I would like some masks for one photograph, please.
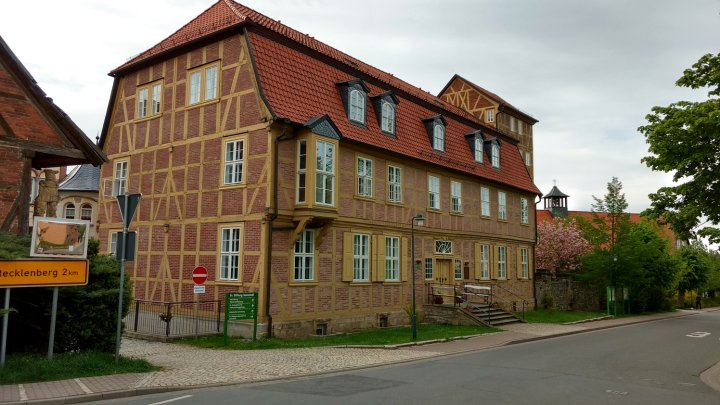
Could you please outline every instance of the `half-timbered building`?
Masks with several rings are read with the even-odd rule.
[[[102,167],[99,221],[102,248],[111,252],[122,223],[114,197],[125,192],[143,194],[131,228],[138,232],[136,259],[128,266],[136,299],[172,302],[193,300],[192,269],[201,265],[210,272],[203,299],[222,299],[227,292],[259,292],[259,320],[265,332],[288,336],[407,324],[414,283],[419,312],[429,300],[427,286],[472,283],[496,286],[495,302],[504,307],[519,300],[533,302],[532,265],[535,237],[535,198],[539,195],[518,148],[518,141],[462,109],[238,3],[221,0],[167,38],[110,72],[115,80],[100,143],[113,162]],[[414,237],[415,272],[411,271],[411,245]],[[422,214],[423,224],[412,220]]]

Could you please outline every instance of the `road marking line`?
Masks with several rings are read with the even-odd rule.
[[[697,331],[699,332],[694,332],[686,335],[687,337],[698,338],[702,338],[707,336],[711,334],[710,332],[705,332]]]
[[[74,379],[74,380],[86,394],[92,394],[93,392],[82,382],[77,378]]]
[[[180,397],[167,400],[153,403],[147,405],[158,405],[176,401],[192,397],[192,395],[186,395]]]
[[[25,401],[29,400],[28,399],[27,394],[23,385],[24,384],[18,384],[18,388],[19,392],[20,400]]]

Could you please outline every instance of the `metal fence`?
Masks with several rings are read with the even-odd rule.
[[[191,301],[169,302],[134,300],[128,314],[125,319],[126,331],[142,336],[171,337],[179,337],[205,335],[221,333],[223,325],[221,316],[222,310],[222,300],[206,301]]]

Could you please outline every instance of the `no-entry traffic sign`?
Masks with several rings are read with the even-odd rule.
[[[196,285],[200,285],[204,284],[207,279],[208,273],[206,269],[202,266],[198,266],[193,270],[192,275],[193,280]]]

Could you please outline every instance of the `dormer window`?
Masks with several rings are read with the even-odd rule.
[[[432,118],[425,119],[424,121],[429,138],[432,146],[434,150],[441,152],[445,152],[445,142],[446,128],[447,124],[444,118],[440,115]]]
[[[465,139],[467,140],[468,144],[474,159],[477,163],[482,164],[484,163],[484,141],[481,130],[476,131],[472,132],[465,135]]]
[[[350,81],[339,83],[337,85],[340,90],[343,103],[348,118],[350,122],[363,126],[366,124],[367,104],[367,95],[370,91],[361,79],[355,79]]]
[[[480,136],[476,136],[474,139],[474,157],[475,161],[479,163],[483,163],[484,159],[483,158],[483,140]]]
[[[500,166],[500,148],[498,143],[494,142],[491,146],[491,161],[492,167],[497,168],[501,167]]]
[[[390,91],[388,91],[371,97],[381,131],[388,135],[395,136],[396,130],[396,114],[397,106],[399,101],[395,95]]]
[[[382,104],[381,129],[383,131],[391,134],[395,134],[395,106],[388,102],[383,101]]]
[[[486,111],[486,122],[494,122],[494,111],[491,109],[487,110]]]
[[[365,124],[365,114],[366,104],[365,93],[356,89],[350,90],[349,115],[350,120],[361,124]]]

